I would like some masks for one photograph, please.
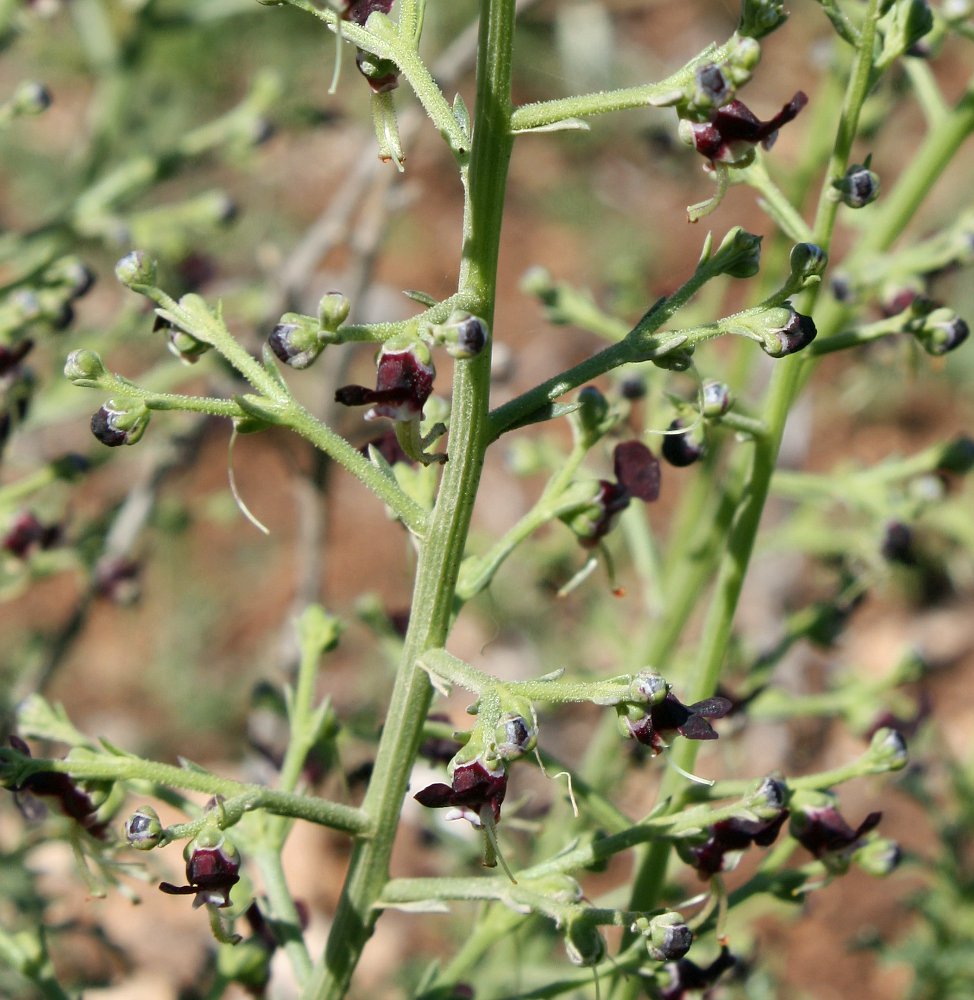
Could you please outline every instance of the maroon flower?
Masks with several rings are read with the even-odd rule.
[[[168,894],[194,895],[193,908],[208,904],[222,908],[230,906],[229,892],[239,880],[240,859],[237,850],[222,831],[204,830],[186,847],[186,878],[189,885],[177,886],[167,882],[160,883],[159,889]]]
[[[357,385],[348,385],[337,389],[335,396],[337,402],[349,406],[373,404],[365,418],[370,420],[385,416],[396,421],[420,420],[423,415],[423,406],[431,394],[435,371],[427,348],[423,344],[418,343],[402,348],[383,348],[379,356],[375,390]]]
[[[12,792],[27,793],[33,796],[54,799],[63,813],[76,822],[91,835],[100,839],[107,839],[108,824],[96,817],[98,806],[87,791],[78,786],[68,774],[50,771],[30,774],[18,785],[8,786]],[[19,753],[28,758],[32,756],[29,747],[25,741],[14,735],[10,737],[10,746]],[[39,818],[44,815],[41,808],[39,815],[31,818]]]
[[[570,515],[564,519],[578,536],[581,544],[589,548],[596,546],[613,527],[620,513],[626,508],[633,497],[649,502],[655,501],[659,496],[660,486],[660,464],[648,447],[636,439],[616,445],[613,454],[613,461],[616,481],[602,480],[598,482],[598,492],[587,508],[578,514]]]
[[[453,773],[451,785],[435,783],[424,788],[414,795],[415,800],[430,808],[452,807],[457,810],[455,815],[448,815],[447,819],[464,818],[477,827],[483,826],[482,817],[485,809],[489,809],[495,823],[499,821],[502,803],[507,789],[507,774],[503,765],[492,771],[476,760],[457,766]]]
[[[737,855],[753,845],[767,847],[773,843],[788,816],[788,811],[783,808],[778,816],[769,820],[749,820],[741,818],[732,818],[718,822],[709,828],[709,837],[704,843],[681,852],[689,864],[697,870],[702,878],[733,869],[737,859],[726,855]]]
[[[871,812],[854,830],[845,820],[834,806],[830,804],[822,806],[806,806],[791,814],[790,834],[817,858],[821,859],[826,855],[851,849],[859,845],[863,837],[877,826],[882,816],[881,812]]]
[[[659,754],[667,745],[661,734],[669,732],[676,732],[688,739],[703,740],[715,740],[719,736],[706,719],[723,717],[731,710],[731,701],[722,697],[714,697],[686,706],[671,693],[667,693],[665,697],[656,704],[649,706],[641,717],[634,719],[622,713],[631,738],[642,744],[651,748],[654,754]],[[623,705],[620,710],[625,714],[627,706]]]
[[[777,115],[766,121],[760,121],[743,102],[735,100],[717,109],[710,121],[702,123],[687,122],[683,127],[689,131],[688,140],[698,151],[713,163],[739,167],[751,161],[755,146],[760,142],[765,149],[771,149],[781,126],[794,119],[809,100],[803,91],[798,91]]]
[[[61,527],[56,524],[44,525],[32,512],[22,511],[15,516],[2,540],[2,547],[13,556],[22,560],[26,559],[35,551],[48,549],[59,543],[61,536]]]

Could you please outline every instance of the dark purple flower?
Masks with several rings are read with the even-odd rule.
[[[661,448],[661,455],[670,464],[676,467],[686,467],[700,460],[706,453],[706,444],[702,434],[695,429],[684,429],[684,421],[678,417],[672,421],[668,428],[668,432],[663,437]]]
[[[800,90],[777,114],[767,121],[760,121],[742,101],[735,100],[718,108],[709,122],[697,123],[687,122],[690,139],[697,151],[714,163],[729,165],[741,165],[750,161],[755,146],[760,142],[765,149],[770,149],[781,126],[793,120],[807,103],[808,97]]]
[[[167,882],[160,883],[159,889],[168,894],[194,895],[193,908],[208,904],[222,908],[230,906],[229,892],[239,880],[240,859],[239,853],[222,831],[203,830],[186,848],[186,878],[189,885],[177,886]]]
[[[726,857],[744,851],[752,845],[766,847],[773,843],[788,816],[788,810],[783,808],[777,817],[767,820],[750,820],[736,817],[717,822],[708,829],[708,839],[702,844],[688,848],[681,852],[687,862],[700,873],[701,879],[734,868],[737,859]]]
[[[503,764],[491,772],[477,759],[469,763],[458,765],[453,772],[451,785],[435,783],[422,789],[414,795],[414,799],[429,808],[453,807],[458,811],[455,815],[448,815],[447,819],[464,818],[477,827],[483,826],[483,813],[488,807],[495,823],[500,819],[501,807],[507,788],[507,775]]]
[[[721,718],[729,712],[732,706],[728,698],[714,697],[686,706],[670,692],[661,701],[648,707],[641,717],[633,719],[623,713],[630,737],[640,743],[651,748],[654,754],[659,754],[667,745],[661,734],[675,732],[689,739],[708,740],[718,739],[718,735],[707,720],[713,718]],[[625,713],[627,706],[620,706],[621,710]]]
[[[881,812],[871,812],[854,830],[845,820],[834,806],[830,804],[822,806],[806,806],[793,812],[790,824],[790,834],[817,858],[836,852],[845,851],[858,845],[864,836],[878,825],[882,816]]]
[[[423,344],[417,343],[401,349],[383,348],[379,356],[375,390],[359,385],[347,385],[336,390],[335,400],[343,405],[352,406],[373,404],[365,417],[369,420],[384,416],[397,421],[420,420],[423,415],[423,406],[431,394],[435,372],[428,350]]]
[[[589,505],[580,513],[563,518],[577,534],[582,545],[586,547],[595,547],[613,527],[618,516],[634,497],[650,503],[659,497],[660,483],[660,464],[648,447],[635,439],[615,446],[613,460],[616,481],[602,480],[598,482],[598,492]]]
[[[97,817],[98,806],[89,793],[79,786],[69,775],[60,772],[48,771],[31,773],[18,785],[8,786],[11,791],[55,800],[63,814],[74,820],[91,835],[99,839],[107,839],[108,824]],[[28,758],[32,756],[27,742],[13,734],[10,738],[10,746],[19,753]],[[43,810],[39,811],[38,818],[43,817]]]
[[[703,991],[713,986],[724,972],[738,963],[725,944],[715,960],[705,967],[700,967],[690,960],[685,958],[673,963],[667,964],[666,969],[670,976],[669,984],[660,990],[660,1000],[684,1000],[688,991]]]
[[[35,551],[49,549],[58,543],[61,537],[61,526],[56,524],[44,525],[32,512],[22,511],[15,516],[3,538],[2,545],[3,549],[20,559],[26,559]]]

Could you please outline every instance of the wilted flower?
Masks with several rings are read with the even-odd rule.
[[[414,799],[429,808],[451,807],[455,811],[447,814],[447,819],[464,818],[476,827],[482,827],[484,811],[489,809],[489,814],[495,823],[499,820],[503,801],[507,790],[507,776],[505,766],[501,763],[489,770],[480,760],[476,760],[458,765],[453,771],[451,785],[435,783],[422,789],[414,795]]]
[[[752,845],[767,847],[775,841],[788,815],[788,810],[782,808],[776,818],[765,820],[753,820],[735,817],[720,821],[708,828],[706,841],[698,846],[681,847],[681,856],[705,878],[721,872],[733,870],[742,852]]]
[[[850,826],[831,802],[826,800],[821,804],[808,804],[800,806],[791,813],[790,834],[817,858],[822,859],[831,854],[849,851],[860,845],[864,836],[878,825],[882,816],[881,812],[871,812],[855,829]]]

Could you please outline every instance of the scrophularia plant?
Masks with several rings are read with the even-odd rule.
[[[220,302],[193,291],[172,292],[166,268],[139,246],[121,256],[114,275],[151,312],[156,342],[198,372],[217,356],[238,381],[221,395],[160,391],[153,380],[126,379],[85,345],[68,352],[63,372],[74,385],[93,391],[91,434],[116,454],[151,438],[173,409],[227,420],[235,434],[289,428],[366,487],[402,527],[404,546],[415,553],[413,599],[402,630],[385,629],[398,661],[363,794],[315,795],[315,759],[342,770],[341,714],[315,693],[320,661],[338,645],[341,622],[313,603],[298,618],[299,667],[282,703],[288,731],[283,748],[264,747],[278,773],[267,785],[234,781],[194,764],[152,762],[78,732],[62,709],[35,695],[24,701],[2,763],[3,782],[32,818],[51,805],[89,878],[105,891],[123,883],[116,859],[163,860],[162,893],[191,896],[221,947],[209,997],[236,983],[267,989],[272,951],[282,949],[303,1000],[342,997],[355,989],[355,972],[386,909],[474,914],[460,951],[397,976],[415,998],[593,995],[688,998],[761,964],[761,954],[744,954],[740,904],[759,893],[795,901],[841,877],[854,863],[876,877],[892,873],[902,856],[875,809],[854,825],[838,807],[838,785],[906,767],[906,743],[894,727],[873,728],[859,755],[819,773],[787,774],[753,755],[721,755],[755,720],[820,714],[867,733],[863,719],[895,718],[895,688],[917,675],[899,667],[883,683],[854,678],[803,704],[777,692],[773,668],[796,641],[834,642],[859,598],[895,572],[924,564],[917,550],[934,529],[953,539],[947,483],[973,466],[969,442],[950,442],[831,477],[778,470],[787,419],[825,354],[845,351],[851,368],[875,351],[904,370],[931,355],[936,365],[968,339],[967,321],[941,300],[937,278],[974,260],[974,214],[934,211],[919,234],[909,227],[974,128],[971,90],[952,104],[941,92],[931,61],[945,47],[972,65],[970,13],[913,0],[820,3],[820,25],[834,44],[829,84],[781,92],[764,113],[746,94],[770,33],[802,46],[778,0],[743,0],[738,28],[662,80],[520,105],[511,97],[518,7],[514,0],[483,0],[479,12],[476,97],[471,106],[443,89],[421,53],[425,0],[279,0],[305,13],[307,28],[355,48],[356,81],[374,119],[379,158],[406,172],[413,133],[399,130],[399,115],[414,95],[442,140],[464,203],[455,292],[442,300],[414,291],[412,317],[359,323],[353,293],[326,292],[314,313],[283,312],[256,353],[235,334]],[[524,282],[553,322],[586,328],[607,341],[600,351],[499,403],[492,396],[491,353],[517,339],[495,321],[510,156],[534,134],[599,127],[599,116],[632,108],[684,141],[696,159],[700,202],[675,208],[669,226],[710,218],[695,268],[667,273],[667,293],[625,317],[539,269]],[[588,618],[571,621],[573,658],[506,679],[447,650],[456,618],[540,532],[564,540],[560,592],[610,593],[589,575],[603,565],[644,607],[630,637],[605,636],[603,663],[586,657]],[[834,598],[782,622],[782,644],[767,656],[741,654],[732,637],[766,502],[775,490],[802,510],[810,527],[786,540],[798,553],[825,556],[839,581]],[[91,282],[64,261],[38,266],[0,290],[1,440],[26,414],[23,362],[32,350],[31,323],[57,327]],[[324,949],[316,953],[305,938],[301,886],[287,885],[280,857],[295,822],[317,823],[350,838],[349,862]],[[525,447],[522,471],[548,476],[528,510],[493,542],[470,534],[486,454],[517,440]],[[67,227],[79,238],[110,241],[142,230],[122,210],[139,183],[112,174],[81,197]],[[365,342],[374,348],[375,376],[329,389],[330,424],[300,389],[304,371]],[[0,934],[7,964],[49,996],[64,996],[43,931]],[[61,529],[25,508],[11,509],[3,550],[15,573],[61,543]],[[434,875],[397,878],[390,861],[408,795],[411,823],[425,824],[440,846]],[[895,129],[904,91],[916,94],[927,128],[896,175],[878,153],[883,124]],[[768,218],[764,237],[735,224],[725,196],[732,184],[753,189]],[[564,705],[587,706],[591,739],[582,756],[557,746]],[[630,856],[629,873],[602,899],[587,877],[618,855]],[[469,693],[469,727],[441,722],[436,699],[458,689]],[[0,104],[0,125],[45,109],[36,89]],[[527,802],[525,774],[537,765],[557,784],[543,809]],[[640,766],[649,798],[634,805],[620,795],[627,773]],[[226,221],[226,201],[193,202],[191,218]],[[668,501],[671,530],[653,537],[659,499]],[[166,823],[145,796],[154,794],[183,815]],[[68,745],[67,756],[44,756],[25,739]],[[854,540],[833,529],[837,506],[858,529]],[[252,142],[261,118],[250,104],[240,117]],[[797,152],[781,158],[776,140],[786,128]],[[435,740],[436,774],[416,764]],[[182,881],[166,849],[183,844]],[[182,148],[152,174],[156,179],[192,149]],[[224,139],[243,127],[236,118],[221,124]],[[382,433],[364,448],[367,421]],[[731,287],[737,311],[718,306]],[[193,138],[203,149],[217,126]]]

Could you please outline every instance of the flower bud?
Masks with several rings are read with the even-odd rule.
[[[587,967],[596,965],[604,959],[606,952],[606,943],[597,926],[584,915],[568,920],[565,935],[565,948],[568,959],[572,964]]]
[[[737,30],[739,35],[757,39],[764,37],[778,28],[787,20],[788,14],[784,9],[782,0],[743,0],[739,25]]]
[[[650,957],[657,961],[675,961],[683,957],[689,950],[693,942],[693,935],[681,914],[675,911],[667,911],[650,919],[644,932]]]
[[[637,673],[631,682],[629,692],[631,702],[647,705],[656,705],[663,701],[671,688],[662,676],[654,671],[647,670]]]
[[[818,333],[812,318],[799,313],[790,306],[786,305],[775,310],[770,310],[768,317],[771,322],[777,324],[766,328],[764,337],[761,344],[766,353],[773,357],[783,357],[800,351],[813,341]]]
[[[670,464],[676,467],[686,467],[700,460],[706,453],[706,442],[702,426],[698,425],[684,430],[684,421],[678,418],[670,423],[667,433],[663,437],[661,448],[661,455]]]
[[[199,358],[210,350],[212,345],[200,340],[188,332],[175,327],[169,327],[167,332],[168,350],[186,364],[195,364]]]
[[[719,67],[711,63],[698,68],[695,74],[695,81],[692,102],[695,108],[704,110],[719,107],[731,100],[733,96],[732,88]]]
[[[810,279],[821,276],[828,264],[828,257],[824,250],[816,244],[804,242],[795,245],[792,249],[790,256],[791,279],[800,287],[804,287]]]
[[[83,297],[90,291],[96,280],[93,271],[76,256],[67,256],[57,261],[44,272],[44,279],[56,285],[64,287],[69,298],[73,300]]]
[[[516,712],[508,712],[501,719],[495,731],[496,746],[494,751],[499,758],[508,761],[513,761],[532,751],[537,744],[538,730],[535,722]]]
[[[892,839],[880,837],[876,837],[867,841],[853,853],[852,858],[854,862],[868,874],[878,877],[885,877],[892,873],[899,865],[902,859],[903,853],[898,843]]]
[[[966,321],[947,308],[937,308],[925,317],[922,326],[914,333],[926,353],[935,356],[941,356],[959,347],[969,337],[969,327]]]
[[[762,237],[748,232],[741,227],[734,227],[726,235],[709,263],[709,267],[729,276],[737,278],[748,278],[757,274],[759,269]]]
[[[74,385],[83,387],[96,388],[100,386],[102,380],[108,373],[100,357],[96,352],[86,349],[79,349],[70,353],[65,361],[64,374]]]
[[[301,370],[310,366],[321,353],[325,345],[316,328],[305,321],[299,321],[297,314],[286,314],[270,334],[268,344],[279,360],[293,368]]]
[[[154,284],[157,272],[155,262],[151,260],[144,251],[133,250],[116,263],[115,272],[116,277],[121,284],[127,287],[132,288]]]
[[[647,389],[645,379],[639,375],[632,375],[626,377],[620,385],[619,390],[623,399],[633,402],[641,399],[645,397]]]
[[[868,752],[868,756],[873,764],[872,770],[876,773],[901,770],[905,767],[908,762],[909,756],[906,741],[898,730],[890,728],[881,728],[873,735]]]
[[[52,97],[46,86],[36,81],[23,81],[17,87],[11,99],[11,110],[14,115],[33,115],[42,113],[52,104]]]
[[[945,445],[939,460],[938,469],[959,474],[965,474],[974,469],[974,440],[965,436],[961,436]]]
[[[350,310],[350,303],[345,295],[337,291],[330,291],[323,296],[319,302],[317,314],[319,323],[322,329],[334,333],[348,317]]]
[[[777,818],[785,807],[787,795],[787,787],[780,781],[771,777],[766,777],[759,784],[754,792],[745,799],[746,809],[762,820],[772,820]]]
[[[715,380],[706,380],[701,389],[701,407],[703,416],[710,419],[717,418],[725,414],[729,409],[733,400],[729,387],[726,383]]]
[[[579,407],[571,416],[572,422],[576,425],[578,435],[585,444],[594,444],[608,430],[610,413],[610,407],[608,401],[602,392],[594,385],[588,385],[581,389],[576,398]]]
[[[152,806],[145,805],[136,810],[126,821],[124,825],[124,834],[129,845],[138,850],[149,850],[155,847],[161,842],[163,834],[163,828],[157,813]]]
[[[738,87],[748,82],[761,59],[761,47],[754,37],[749,37],[741,33],[729,40],[728,46],[730,50],[723,69],[733,86]]]
[[[137,444],[149,423],[150,411],[141,401],[132,401],[128,408],[121,408],[114,400],[110,400],[93,415],[90,426],[93,434],[101,443],[109,447]]]
[[[880,193],[880,177],[870,169],[868,164],[852,164],[841,179],[833,180],[832,185],[837,199],[850,208],[857,209],[864,207],[874,201]]]

